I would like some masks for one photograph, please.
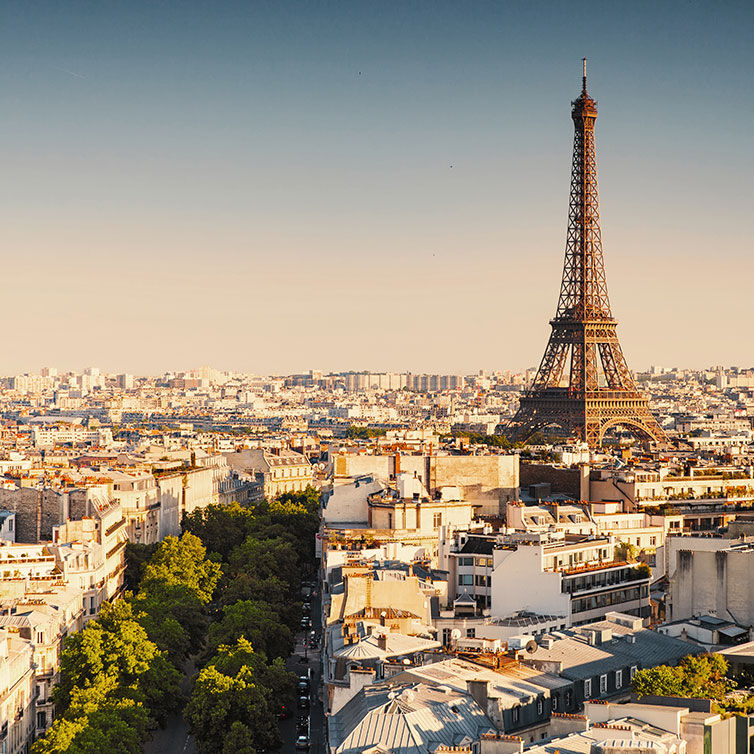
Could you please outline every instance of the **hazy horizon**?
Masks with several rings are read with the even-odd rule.
[[[629,367],[754,363],[747,341],[751,282],[754,277],[752,191],[754,105],[749,94],[754,53],[749,36],[754,10],[748,3],[603,5],[592,3],[387,3],[377,6],[336,2],[118,2],[96,5],[73,2],[7,5],[1,10],[4,169],[2,186],[6,332],[3,374],[38,371],[38,365],[94,364],[107,371],[155,374],[209,363],[231,371],[278,375],[314,369],[468,373],[538,366],[548,337],[562,272],[572,140],[569,102],[579,94],[582,56],[589,57],[589,91],[598,100],[597,143],[603,241],[611,302]]]

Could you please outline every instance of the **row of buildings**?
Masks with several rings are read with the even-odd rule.
[[[370,449],[342,447],[327,457],[329,476],[322,493],[322,632],[323,700],[330,752],[433,751],[598,751],[668,747],[662,751],[749,751],[750,720],[717,715],[708,700],[632,700],[631,681],[637,671],[711,650],[754,658],[748,642],[754,619],[746,574],[750,544],[746,509],[729,509],[724,527],[720,519],[701,520],[696,509],[674,509],[653,498],[651,506],[615,487],[605,492],[606,475],[593,473],[592,465],[524,464],[517,454],[391,453],[374,441]],[[576,492],[552,492],[565,485]],[[596,501],[585,496],[603,489]],[[631,466],[622,459],[615,472]],[[672,462],[648,459],[646,465]]]

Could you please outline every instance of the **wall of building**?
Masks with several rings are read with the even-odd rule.
[[[504,515],[506,501],[517,499],[519,483],[519,456],[515,454],[509,455],[475,456],[433,456],[429,458],[428,479],[425,483],[430,491],[446,486],[457,486],[461,488],[465,500],[482,506],[478,511],[483,515]],[[403,468],[403,458],[401,464]]]
[[[23,488],[15,490],[0,489],[0,509],[16,512],[16,541],[30,543],[52,539],[52,527],[62,524],[68,516],[68,496],[52,489],[46,489],[41,492],[34,488]],[[39,538],[37,534],[37,520],[38,510],[40,514],[40,521]]]
[[[570,596],[561,592],[561,573],[542,570],[541,547],[521,545],[515,550],[495,550],[491,589],[491,613],[495,616],[506,617],[521,609],[542,614],[561,615],[566,616],[570,615]]]
[[[747,547],[739,550],[732,549],[713,552],[697,550],[682,550],[678,552],[676,569],[671,585],[670,619],[677,620],[697,615],[710,614],[721,618],[732,619],[741,625],[754,625],[754,583],[750,577],[754,566],[754,550]]]
[[[160,501],[159,539],[163,539],[167,536],[180,536],[181,530],[183,487],[183,475],[167,475],[159,477],[158,482]]]
[[[564,494],[572,496],[576,500],[580,499],[581,474],[579,468],[560,468],[544,464],[538,464],[521,462],[519,474],[521,487],[526,489],[529,485],[541,483],[550,483],[552,494]]]
[[[367,526],[368,518],[368,510],[367,499],[369,494],[383,489],[383,485],[378,481],[371,479],[336,486],[324,494],[324,504],[323,517],[326,524],[354,524]]]

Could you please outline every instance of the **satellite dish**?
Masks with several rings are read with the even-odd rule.
[[[538,646],[535,640],[529,640],[526,645],[525,648],[528,653],[532,654],[536,651]]]
[[[451,631],[451,637],[452,639],[457,641],[461,636],[461,631],[456,628]]]

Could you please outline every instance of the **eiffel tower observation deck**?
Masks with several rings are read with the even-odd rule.
[[[566,246],[562,281],[556,313],[551,322],[552,332],[534,381],[521,398],[519,410],[508,426],[507,434],[513,439],[524,440],[538,430],[555,425],[568,434],[586,441],[591,448],[600,447],[608,430],[620,426],[642,441],[666,442],[667,437],[649,409],[646,397],[639,392],[626,363],[616,332],[617,323],[612,314],[608,295],[601,238],[595,145],[596,101],[587,93],[586,63],[584,58],[582,93],[572,104],[574,139]]]

